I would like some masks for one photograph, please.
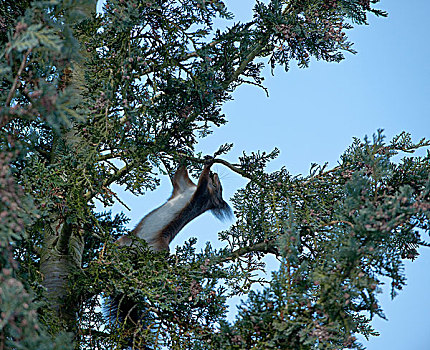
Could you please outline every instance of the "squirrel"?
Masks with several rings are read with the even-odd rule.
[[[199,177],[197,185],[190,179],[185,166],[180,166],[171,179],[173,190],[172,194],[166,203],[146,215],[129,235],[124,235],[115,242],[120,246],[132,246],[136,241],[133,236],[145,240],[153,251],[168,251],[170,243],[185,225],[206,211],[211,210],[215,217],[221,220],[232,217],[232,210],[222,197],[222,187],[218,175],[210,170],[213,163],[213,158],[206,160],[204,167]],[[112,315],[116,315],[114,322],[130,322],[135,325],[145,323],[145,317],[141,311],[136,310],[136,303],[124,294],[110,297],[105,306],[105,312],[112,321]],[[132,339],[128,339],[128,343],[132,344]],[[146,345],[143,349],[151,349]]]
[[[173,193],[166,203],[146,215],[139,223],[130,235],[125,235],[118,239],[117,244],[121,246],[130,246],[134,242],[131,236],[135,236],[146,241],[151,248],[155,251],[169,250],[169,245],[174,238],[185,225],[208,210],[211,210],[215,217],[221,220],[232,217],[232,211],[228,204],[222,199],[222,187],[218,175],[209,171],[214,160],[207,160],[196,186],[190,178],[185,166],[180,166],[172,177]]]

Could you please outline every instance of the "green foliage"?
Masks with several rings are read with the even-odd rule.
[[[220,238],[228,241],[230,250],[239,251],[250,246],[259,248],[238,261],[241,271],[247,272],[228,282],[235,287],[244,282],[243,287],[249,287],[254,281],[249,277],[261,267],[261,252],[274,251],[280,258],[280,270],[274,273],[270,285],[261,292],[250,292],[248,301],[244,302],[234,324],[226,327],[235,340],[218,339],[219,348],[285,348],[309,349],[320,343],[321,348],[360,347],[353,334],[361,333],[366,336],[374,334],[369,321],[376,315],[384,317],[377,298],[383,276],[391,278],[392,296],[405,285],[403,258],[413,259],[418,255],[417,246],[426,245],[420,235],[429,231],[430,205],[430,156],[404,158],[398,165],[390,159],[401,151],[412,151],[419,147],[430,145],[429,141],[423,140],[416,144],[412,143],[408,134],[399,135],[387,146],[380,131],[371,141],[357,139],[341,158],[341,165],[329,171],[312,171],[309,177],[293,177],[284,170],[261,176],[258,182],[251,182],[234,196],[236,223],[230,230],[221,234]]]
[[[354,52],[344,32],[355,24],[367,24],[367,14],[386,15],[370,6],[378,1],[346,0],[329,1],[311,0],[256,2],[252,22],[231,24],[233,16],[221,1],[108,0],[102,14],[95,14],[95,1],[53,1],[10,2],[0,10],[0,149],[0,193],[1,303],[0,343],[13,348],[38,348],[69,347],[100,349],[122,347],[132,339],[135,347],[145,345],[175,349],[316,349],[361,348],[354,336],[375,334],[369,323],[375,315],[384,317],[377,299],[383,277],[392,280],[392,296],[404,286],[403,259],[416,259],[418,246],[424,245],[422,234],[429,231],[429,182],[430,156],[411,156],[395,163],[392,157],[430,146],[426,139],[415,144],[406,132],[386,144],[380,131],[370,140],[355,140],[334,169],[312,164],[309,177],[293,176],[284,168],[269,174],[264,168],[280,151],[243,154],[235,165],[218,158],[231,150],[232,144],[223,145],[214,154],[214,163],[222,163],[251,181],[232,198],[237,222],[219,236],[226,246],[216,251],[208,244],[203,252],[195,252],[194,239],[171,254],[151,252],[141,241],[142,250],[120,249],[113,243],[126,232],[127,217],[95,211],[96,199],[107,207],[120,200],[112,184],[138,195],[157,187],[160,173],[168,173],[184,162],[195,173],[205,160],[193,150],[197,141],[228,121],[221,108],[240,84],[252,84],[263,88],[262,58],[267,58],[272,68],[279,64],[288,70],[291,60],[306,68],[312,57],[329,61],[342,61],[344,51]],[[139,326],[109,321],[101,312],[102,300],[126,295],[146,321]],[[235,322],[226,321],[226,303],[229,297],[246,294],[248,298],[241,305]],[[268,253],[280,260],[280,267],[269,282],[261,278]],[[227,28],[222,31],[214,27],[215,18],[226,20]],[[74,342],[65,336],[64,330],[72,333]],[[251,289],[264,282],[264,288]]]
[[[117,314],[109,314],[107,318],[114,321],[100,327],[104,330],[97,339],[104,347],[111,347],[129,337],[133,338],[134,344],[138,347],[144,344],[154,344],[174,349],[190,348],[194,341],[209,339],[216,329],[217,321],[225,316],[225,288],[218,285],[218,279],[226,277],[225,272],[210,260],[212,253],[209,247],[205,252],[197,254],[193,247],[195,239],[178,249],[175,254],[154,253],[147,248],[136,251],[125,248],[118,249],[115,245],[108,245],[98,260],[92,263],[86,271],[88,285],[83,285],[81,281],[73,287],[93,294],[104,292],[105,303],[109,298],[124,294],[136,304],[145,322],[136,329],[128,329],[125,323],[116,324]],[[100,290],[93,290],[94,286],[99,286]],[[141,242],[142,246],[146,247],[146,242]]]
[[[69,337],[62,333],[52,337],[44,325],[39,322],[37,315],[37,308],[43,305],[34,302],[34,295],[20,278],[22,273],[13,257],[13,247],[9,243],[22,240],[25,233],[24,226],[32,224],[32,217],[37,216],[30,197],[24,194],[21,188],[17,186],[11,173],[10,163],[19,156],[19,151],[8,151],[4,149],[0,156],[0,288],[0,347],[10,349],[71,349]]]
[[[10,349],[72,349],[73,347],[67,334],[61,333],[53,337],[38,320],[37,313],[37,307],[42,305],[34,304],[34,296],[28,292],[21,281],[17,279],[12,269],[3,267],[0,276],[0,290],[1,312],[0,335],[1,337],[0,344],[3,348]]]

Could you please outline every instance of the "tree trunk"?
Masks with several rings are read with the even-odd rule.
[[[61,328],[73,332],[76,330],[76,318],[79,305],[79,296],[73,293],[69,283],[71,274],[76,273],[81,267],[84,242],[81,233],[78,229],[74,229],[69,225],[65,224],[65,218],[59,219],[54,217],[50,224],[46,224],[45,234],[41,256],[41,265],[40,267],[43,278],[42,285],[46,288],[48,301],[61,322]],[[85,82],[84,75],[84,70],[85,58],[89,56],[84,47],[79,50],[81,58],[81,62],[71,62],[70,66],[75,68],[71,71],[71,79],[63,83],[74,88],[75,93],[79,94],[83,91]],[[75,12],[79,12],[86,18],[90,18],[96,11],[97,0],[87,0],[82,2],[74,8]],[[61,136],[63,143],[69,145],[73,150],[73,145],[76,141],[76,134],[73,126]],[[69,21],[74,21],[75,17],[70,18],[66,17],[65,20],[72,30],[77,23]],[[53,159],[56,159],[57,149],[55,143],[52,152],[54,155]]]
[[[52,229],[52,225],[47,231],[41,255],[41,264],[40,268],[43,278],[42,284],[46,289],[47,300],[50,304],[51,309],[55,312],[61,324],[61,328],[73,332],[76,328],[76,316],[79,305],[77,301],[77,295],[74,295],[70,287],[70,276],[81,268],[82,256],[84,247],[84,243],[79,234],[73,234],[70,227],[63,224],[58,234]]]

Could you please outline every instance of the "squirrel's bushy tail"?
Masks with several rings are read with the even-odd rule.
[[[121,294],[109,297],[104,300],[103,311],[105,317],[111,326],[116,327],[124,334],[123,340],[118,348],[138,350],[150,350],[153,348],[144,343],[142,346],[142,338],[141,336],[144,331],[148,329],[147,324],[148,322],[147,317],[147,313],[143,312],[133,300],[124,294]],[[141,330],[140,334],[135,334],[139,329]]]

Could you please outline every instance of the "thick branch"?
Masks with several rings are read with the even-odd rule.
[[[261,49],[266,45],[262,43],[263,39],[262,39],[243,61],[235,71],[230,78],[223,83],[223,88],[227,90],[228,86],[240,76],[246,68],[247,65],[254,60],[257,55],[261,52]]]
[[[70,238],[72,234],[72,228],[70,224],[64,223],[61,228],[57,244],[56,243],[57,249],[61,254],[66,254],[68,253]]]
[[[102,187],[109,187],[111,184],[120,179],[133,169],[135,164],[136,163],[132,162],[128,164],[127,164],[113,174],[103,182]],[[92,198],[93,196],[97,194],[89,190],[89,192],[85,193],[84,197],[88,200]]]

